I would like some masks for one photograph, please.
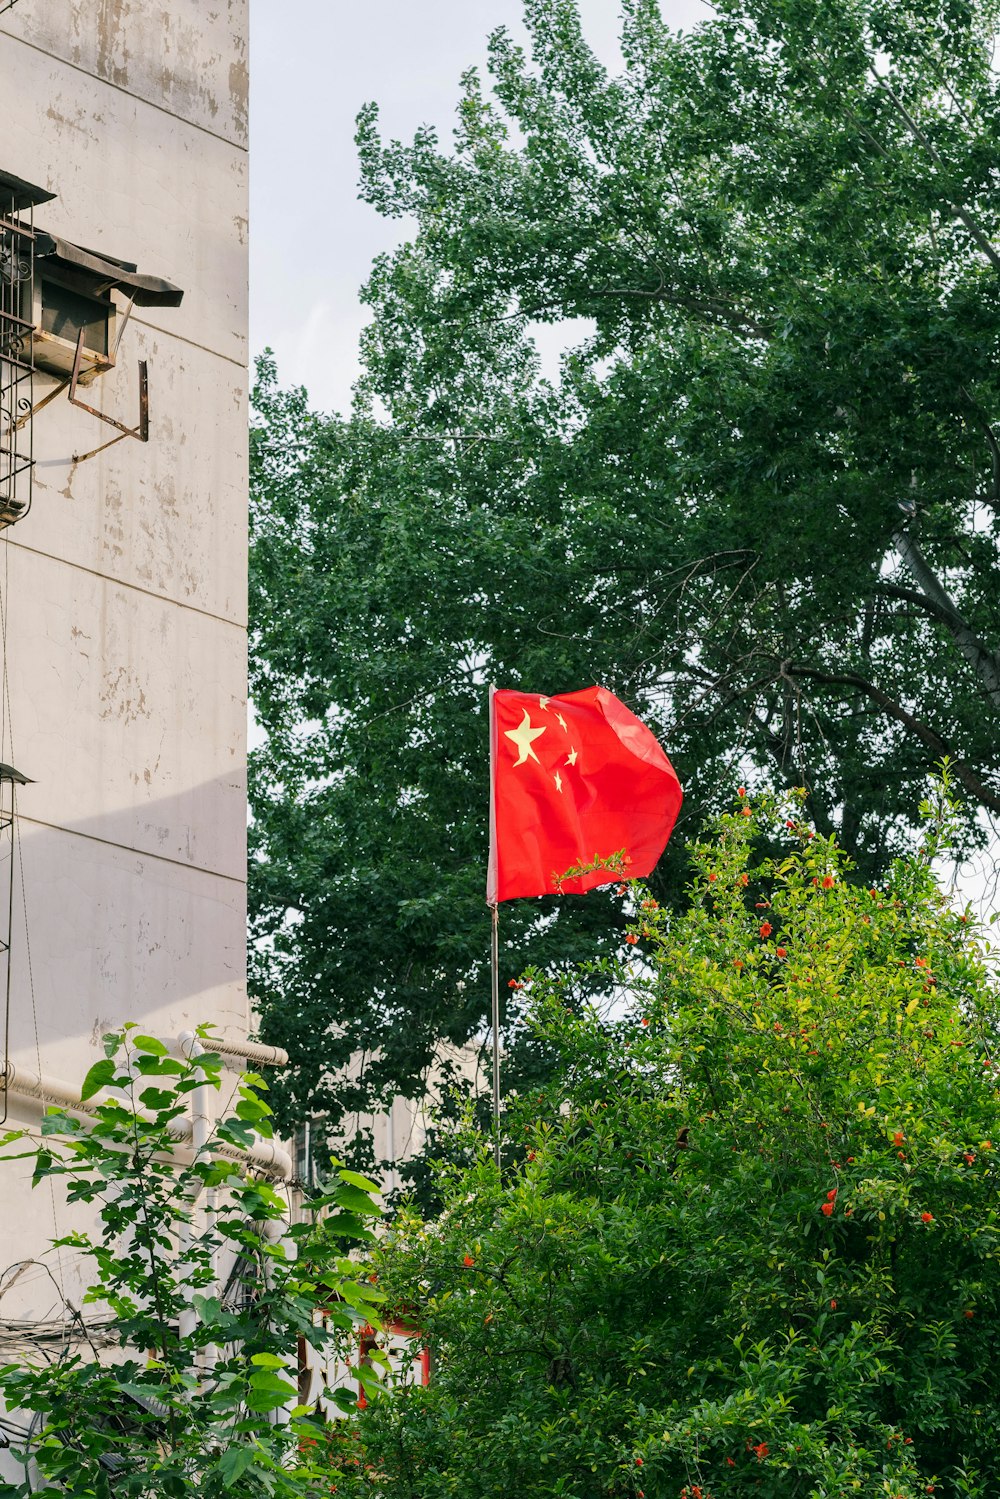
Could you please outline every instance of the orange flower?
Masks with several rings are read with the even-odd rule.
[[[827,889],[833,888],[835,881],[833,877],[827,874],[822,881],[822,888]]]
[[[828,1201],[821,1205],[821,1211],[824,1216],[830,1217],[834,1210],[834,1206],[832,1202]]]
[[[463,1258],[463,1263],[465,1267],[472,1267],[475,1263],[474,1257],[466,1253]]]
[[[921,1223],[928,1224],[934,1221],[933,1216],[929,1211],[924,1211],[921,1215]]]
[[[770,936],[773,929],[771,924],[765,920],[760,926],[759,931],[761,938],[765,939]]]
[[[779,958],[783,958],[787,957],[787,950],[781,946],[776,947],[776,956]]]
[[[638,940],[637,934],[629,933],[626,937],[626,943],[630,945],[634,945]]]
[[[737,795],[741,798],[745,797],[746,793],[745,787],[741,786],[737,788]]]
[[[749,878],[748,874],[744,872],[740,876],[740,884],[745,887],[749,882]]]
[[[903,1144],[905,1136],[901,1131],[896,1131],[893,1137],[893,1144],[897,1146],[897,1147]]]

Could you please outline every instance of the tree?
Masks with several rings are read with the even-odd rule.
[[[623,4],[623,74],[612,79],[585,46],[573,0],[525,0],[531,58],[500,31],[491,39],[491,97],[473,72],[465,77],[452,150],[421,129],[410,146],[380,142],[374,106],[358,122],[364,196],[379,209],[416,225],[406,244],[377,262],[364,296],[372,312],[355,408],[349,419],[320,419],[263,364],[254,441],[253,696],[269,742],[254,761],[256,978],[268,1034],[289,1046],[300,1068],[279,1104],[291,1117],[370,1105],[382,1093],[419,1086],[438,1039],[476,1036],[486,1012],[486,917],[479,899],[486,838],[485,682],[549,692],[602,682],[658,730],[682,776],[688,808],[653,888],[663,901],[680,891],[684,841],[721,794],[751,772],[778,785],[805,785],[814,825],[839,837],[869,882],[911,844],[931,765],[951,755],[967,848],[1000,807],[997,532],[1000,519],[997,131],[995,0],[722,0],[714,17],[683,36],[668,31],[653,0]],[[512,908],[505,963],[572,961],[612,934],[606,899]],[[378,1030],[385,1042],[358,1087],[341,1094],[330,1078]],[[555,379],[542,378],[534,337],[548,323],[573,342]]]
[[[833,842],[810,835],[797,797],[784,807],[742,801],[694,851],[690,910],[671,918],[647,892],[633,890],[628,958],[600,966],[601,987],[616,1000],[613,1018],[567,1006],[565,985],[536,970],[524,976],[534,996],[530,1023],[554,1057],[546,1090],[511,1102],[502,1180],[485,1145],[444,1184],[446,1210],[433,1224],[404,1213],[374,1258],[384,1292],[419,1318],[432,1355],[431,1385],[377,1397],[361,1422],[362,1443],[390,1492],[487,1499],[500,1495],[720,1499],[798,1495],[996,1496],[1000,1325],[997,1115],[1000,998],[982,934],[940,894],[927,857],[897,862],[884,885],[865,889]]]
[[[94,1276],[80,1309],[66,1304],[71,1319],[62,1349],[0,1368],[0,1394],[16,1421],[12,1448],[26,1469],[23,1482],[0,1483],[0,1493],[14,1499],[54,1487],[79,1499],[159,1499],[196,1494],[201,1499],[309,1499],[329,1492],[323,1427],[297,1406],[296,1376],[298,1339],[323,1347],[333,1334],[313,1324],[319,1306],[330,1328],[351,1329],[350,1307],[375,1320],[380,1294],[347,1258],[349,1248],[373,1238],[364,1218],[377,1215],[366,1180],[342,1169],[299,1224],[288,1226],[288,1207],[274,1188],[231,1158],[271,1129],[263,1079],[248,1073],[240,1080],[235,1108],[186,1159],[178,1143],[178,1127],[196,1090],[220,1087],[221,1057],[208,1051],[183,1059],[170,1057],[163,1043],[130,1027],[105,1038],[107,1057],[90,1069],[81,1100],[95,1100],[88,1124],[63,1109],[49,1109],[42,1120],[42,1141],[31,1149],[35,1182],[65,1178],[69,1204],[97,1205],[99,1228],[77,1227],[56,1243],[90,1261]],[[27,1131],[8,1131],[4,1146],[25,1140]],[[365,1368],[358,1375],[374,1390],[377,1376]],[[231,1266],[231,1286],[220,1288],[218,1277]],[[338,1209],[318,1223],[320,1207]]]

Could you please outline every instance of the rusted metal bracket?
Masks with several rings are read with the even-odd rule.
[[[77,463],[85,461],[127,437],[134,438],[142,442],[149,442],[149,430],[148,369],[146,360],[139,360],[139,421],[137,426],[130,427],[80,399],[77,393],[83,353],[83,329],[78,337],[68,392],[69,402],[116,429],[120,435],[88,453],[74,456],[72,462]],[[134,299],[129,304],[121,323],[115,345],[107,367],[115,367],[122,336],[133,306]]]

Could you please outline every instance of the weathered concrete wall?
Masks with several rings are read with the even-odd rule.
[[[35,488],[31,515],[0,535],[0,592],[6,611],[9,708],[0,725],[0,756],[35,779],[19,793],[23,894],[17,876],[12,980],[13,1060],[74,1083],[98,1059],[102,1033],[130,1018],[167,1039],[203,1020],[244,1038],[248,1024],[245,976],[245,728],[247,433],[246,65],[248,0],[21,0],[0,19],[0,168],[57,193],[35,221],[72,241],[130,261],[185,288],[180,309],[137,309],[124,335],[117,367],[88,388],[84,399],[130,423],[138,419],[138,359],[149,361],[150,443],[126,440],[83,462],[74,461],[116,434],[60,395],[34,418]],[[69,1218],[45,1188],[35,1193],[3,1168],[0,1267],[37,1254]],[[25,1276],[0,1304],[0,1317],[51,1316],[55,1293],[44,1277]],[[53,387],[42,378],[35,399]]]

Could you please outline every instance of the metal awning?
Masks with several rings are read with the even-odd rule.
[[[28,208],[53,200],[56,194],[26,182],[10,173],[0,171],[0,204],[5,208],[11,206],[16,214]]]
[[[77,275],[82,274],[94,282],[94,291],[100,293],[115,289],[133,297],[137,306],[155,306],[178,307],[184,294],[182,290],[163,278],[139,272],[135,263],[79,246],[47,232],[38,232],[36,239],[35,259],[56,266],[61,266]]]

